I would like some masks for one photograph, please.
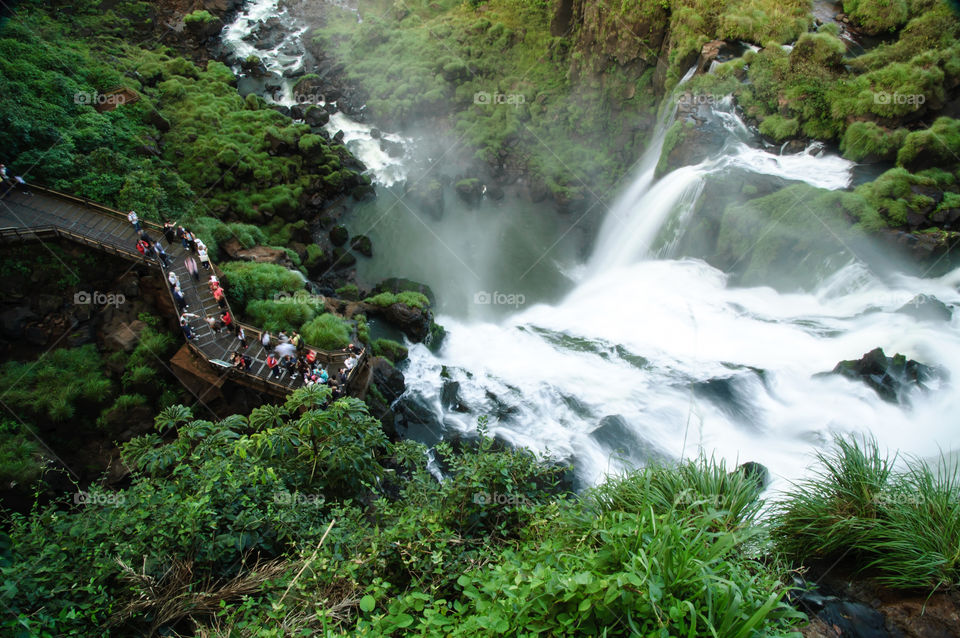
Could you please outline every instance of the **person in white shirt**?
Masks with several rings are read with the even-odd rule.
[[[141,225],[137,214],[134,210],[130,210],[127,216],[128,220],[134,227],[135,231],[139,233],[141,230]]]

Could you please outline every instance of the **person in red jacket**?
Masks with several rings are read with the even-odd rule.
[[[271,371],[270,377],[280,377],[282,371],[279,365],[279,363],[275,356],[272,353],[267,356],[266,364]]]
[[[229,329],[231,325],[232,321],[232,317],[230,315],[229,311],[224,311],[220,318],[223,323],[224,327]]]

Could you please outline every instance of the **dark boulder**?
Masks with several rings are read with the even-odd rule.
[[[482,195],[482,185],[479,179],[473,178],[467,178],[456,183],[455,188],[458,195],[466,202],[472,206],[476,205],[480,202]]]
[[[947,305],[935,297],[922,294],[916,296],[903,306],[897,310],[898,313],[905,314],[919,320],[932,321],[951,321],[953,310]]]
[[[735,469],[731,474],[742,474],[745,478],[753,480],[757,486],[759,492],[768,486],[770,481],[770,475],[767,467],[759,463],[750,461],[742,464]]]
[[[393,158],[402,158],[405,153],[405,149],[402,143],[380,138],[379,143],[380,149]]]
[[[459,394],[460,388],[459,382],[453,381],[448,379],[443,382],[441,393],[441,404],[445,409],[449,409],[458,412],[468,412],[469,410],[463,402]]]
[[[388,401],[392,402],[398,399],[406,389],[404,375],[386,360],[382,358],[375,358],[372,367],[371,379],[372,383],[376,384],[380,392]]]
[[[355,256],[343,247],[335,247],[332,252],[333,260],[333,267],[338,269],[343,268],[349,268],[355,265],[357,260]]]
[[[897,354],[893,357],[887,357],[881,348],[876,348],[857,360],[847,360],[839,362],[832,372],[853,380],[860,380],[873,389],[880,397],[889,402],[903,402],[907,391],[913,387],[928,389],[927,382],[944,377],[943,372],[933,367],[907,359],[903,354]]]
[[[633,466],[640,466],[653,460],[664,460],[668,457],[651,442],[641,437],[637,431],[620,415],[609,415],[602,418],[597,426],[589,435],[611,456],[622,460]]]
[[[349,238],[349,232],[345,226],[341,225],[337,225],[330,231],[329,236],[332,244],[337,247],[345,246]]]
[[[437,180],[418,180],[405,192],[405,198],[408,199],[415,209],[425,212],[438,221],[443,217],[444,207],[444,197],[442,184]]]
[[[362,255],[369,258],[373,256],[372,245],[370,238],[364,235],[357,235],[350,240],[350,245],[353,250]]]
[[[15,339],[20,338],[23,334],[24,328],[27,322],[38,318],[28,307],[20,307],[4,311],[0,316],[0,327],[4,336],[8,338]]]
[[[322,108],[317,106],[310,106],[305,110],[303,118],[306,123],[312,127],[323,126],[329,122],[330,114]]]

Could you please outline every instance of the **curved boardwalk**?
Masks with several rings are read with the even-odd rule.
[[[188,307],[186,311],[199,316],[188,320],[196,338],[187,342],[187,347],[209,370],[221,384],[226,377],[248,386],[281,397],[300,386],[302,379],[291,379],[285,370],[280,378],[270,379],[266,361],[267,353],[260,344],[261,329],[242,323],[250,347],[244,352],[254,359],[249,371],[240,371],[227,364],[233,352],[240,348],[239,340],[227,329],[216,335],[203,318],[210,316],[219,317],[221,311],[210,290],[207,282],[212,271],[205,271],[200,265],[200,280],[195,282],[185,268],[184,259],[189,253],[179,242],[167,245],[160,226],[142,219],[141,226],[153,239],[164,245],[171,262],[171,269],[163,268],[156,258],[144,259],[136,249],[137,235],[125,214],[93,202],[36,186],[30,186],[32,195],[14,191],[2,196],[0,203],[0,242],[42,241],[46,239],[64,238],[162,270],[164,277],[172,270],[177,274]],[[315,352],[330,374],[335,375],[349,355],[340,351],[328,351],[306,346]],[[353,394],[362,389],[362,379],[369,359],[365,350],[349,378],[347,387]]]

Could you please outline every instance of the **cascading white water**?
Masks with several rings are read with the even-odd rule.
[[[230,24],[225,27],[221,37],[223,43],[232,50],[238,62],[233,71],[242,73],[239,61],[251,56],[258,57],[279,88],[271,92],[264,91],[262,95],[267,101],[289,107],[297,104],[325,106],[322,95],[297,95],[294,89],[299,75],[308,69],[302,69],[304,57],[301,39],[308,31],[308,27],[282,7],[280,0],[251,0]],[[393,157],[382,149],[371,126],[355,121],[338,110],[324,127],[331,137],[341,130],[344,134],[343,141],[352,154],[366,166],[376,182],[384,186],[390,186],[407,178],[407,171],[402,157]],[[258,25],[278,16],[283,22],[285,30],[282,40],[271,49],[259,49],[245,39]],[[397,134],[382,132],[380,138],[407,147],[412,141]],[[300,73],[290,77],[289,72],[299,68]],[[294,55],[289,51],[300,51]]]
[[[573,461],[581,481],[594,483],[607,473],[638,465],[648,458],[716,454],[731,462],[760,461],[772,471],[776,488],[803,475],[817,449],[827,446],[835,433],[872,433],[884,447],[925,457],[960,444],[960,396],[946,389],[912,395],[912,408],[886,403],[865,385],[835,376],[817,376],[841,360],[858,358],[878,346],[960,375],[960,322],[925,323],[895,311],[919,293],[930,294],[949,304],[960,304],[960,270],[940,279],[896,278],[882,282],[859,262],[852,262],[810,292],[787,294],[768,288],[730,287],[726,274],[696,259],[652,259],[647,251],[669,217],[690,214],[705,176],[733,167],[834,189],[849,184],[851,163],[813,148],[795,156],[778,156],[744,145],[735,132],[746,127],[730,112],[723,123],[732,136],[722,155],[697,166],[681,168],[654,182],[653,173],[663,130],[640,163],[636,178],[606,217],[593,254],[577,285],[561,303],[530,307],[498,323],[472,323],[445,315],[438,319],[449,331],[438,355],[419,345],[412,348],[407,369],[408,399],[433,412],[443,429],[471,432],[478,414],[493,415],[491,431],[508,441]],[[459,383],[460,412],[443,405],[442,387],[451,382]]]
[[[449,332],[438,355],[419,345],[412,347],[405,372],[408,388],[406,399],[433,415],[434,440],[448,430],[473,432],[478,415],[491,415],[491,431],[506,440],[573,461],[585,484],[658,455],[673,458],[707,452],[735,461],[758,461],[769,467],[778,483],[803,475],[814,451],[828,444],[832,433],[873,433],[885,447],[925,456],[957,448],[960,437],[960,396],[948,390],[914,394],[911,408],[882,402],[867,386],[833,376],[813,376],[879,346],[960,375],[959,317],[951,323],[920,323],[896,310],[918,293],[932,294],[946,303],[959,303],[960,270],[940,279],[878,278],[861,263],[851,263],[807,293],[783,294],[768,288],[735,288],[722,272],[696,259],[652,258],[650,250],[667,222],[686,225],[706,178],[734,168],[837,190],[850,184],[852,164],[815,146],[797,155],[778,155],[750,146],[752,134],[726,100],[711,109],[729,137],[723,151],[700,165],[679,169],[655,181],[655,168],[673,112],[665,113],[634,177],[605,219],[586,267],[571,269],[577,280],[571,292],[559,302],[528,307],[496,323],[469,321],[460,316],[437,317]],[[280,51],[305,28],[288,19],[288,37],[277,48],[261,52],[242,39],[258,22],[278,13],[278,0],[253,0],[223,35],[241,59],[256,53],[277,76],[301,61]],[[327,130],[343,130],[348,147],[368,165],[382,185],[403,178],[404,160],[384,154],[370,127],[335,114]],[[438,227],[444,245],[462,249],[453,239],[497,243],[500,236],[485,237],[479,218],[466,237],[449,237]],[[459,383],[460,410],[452,409],[442,398],[444,383]],[[279,103],[293,104],[292,83],[284,78]],[[386,139],[407,145],[409,141],[396,136]],[[491,269],[501,256],[493,252]]]

